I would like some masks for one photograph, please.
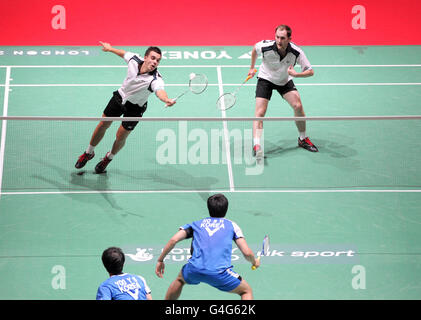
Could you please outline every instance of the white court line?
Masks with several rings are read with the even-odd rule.
[[[6,136],[7,120],[3,120],[2,123],[1,137],[0,144],[0,196],[1,198],[3,172],[4,164],[4,158],[5,150]],[[6,71],[5,88],[4,93],[3,112],[3,116],[7,116],[8,112],[9,89],[10,82],[11,68],[7,66]]]
[[[228,131],[227,122],[223,120],[224,137],[225,147],[227,159],[228,175],[229,177],[230,191],[234,191],[234,183],[232,167],[230,151],[229,135]],[[217,72],[219,88],[219,96],[220,96],[224,93],[223,90],[223,86],[221,68],[217,66]],[[226,112],[225,110],[221,110],[222,118],[226,118]]]
[[[79,194],[159,194],[202,193],[421,193],[421,189],[304,189],[300,190],[274,189],[237,190],[221,189],[219,190],[136,190],[103,190],[75,191],[59,191],[19,192],[2,192],[1,195],[7,195],[11,196],[16,195],[56,195]]]

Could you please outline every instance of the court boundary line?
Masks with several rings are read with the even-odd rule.
[[[2,194],[2,182],[3,178],[4,160],[5,148],[6,140],[7,120],[3,118],[2,122],[2,126],[0,144],[0,198]],[[3,112],[3,117],[7,117],[8,112],[9,96],[9,92],[10,88],[9,88],[11,76],[11,69],[9,66],[7,69],[6,67],[6,72],[4,89]]]
[[[234,186],[234,182],[232,166],[231,159],[229,138],[227,121],[223,121],[224,140],[226,157],[227,157],[227,163],[228,175],[230,187],[230,191],[234,191],[235,190]],[[220,96],[224,93],[223,89],[223,85],[221,67],[216,68],[217,72],[219,95]],[[225,110],[221,110],[221,114],[223,119],[226,119],[226,112]]]
[[[10,196],[17,195],[55,195],[78,194],[157,194],[198,193],[421,193],[421,189],[304,189],[300,190],[286,189],[259,189],[241,190],[217,189],[213,190],[211,189],[207,190],[203,189],[204,190],[101,190],[57,191],[48,191],[8,192],[1,192],[1,194]]]

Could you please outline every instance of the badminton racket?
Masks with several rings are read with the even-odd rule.
[[[244,82],[240,85],[232,92],[225,93],[220,96],[217,101],[217,108],[221,110],[227,110],[231,108],[235,105],[236,101],[236,95],[237,93],[246,82],[252,78],[252,75],[250,75],[243,81]],[[255,70],[254,68],[254,72],[257,72],[256,68]]]
[[[269,237],[266,235],[265,235],[262,246],[262,250],[257,253],[257,260],[260,260],[261,256],[266,256],[268,254],[269,250]],[[253,264],[252,269],[252,270],[256,270],[256,268]]]
[[[180,94],[173,100],[177,100],[184,95],[189,92],[191,92],[195,94],[200,94],[205,91],[208,85],[208,81],[207,77],[203,74],[201,74],[191,73],[189,77],[190,77],[189,82],[189,88]]]

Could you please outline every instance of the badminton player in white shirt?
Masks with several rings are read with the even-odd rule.
[[[100,42],[105,52],[111,52],[124,59],[128,66],[127,75],[122,85],[113,95],[103,113],[102,117],[142,117],[147,107],[148,96],[153,93],[167,106],[171,106],[176,103],[174,99],[169,99],[164,88],[164,82],[161,75],[157,69],[162,57],[161,50],[157,47],[148,47],[143,58],[136,54],[120,49],[113,48],[109,43]],[[103,173],[113,158],[123,147],[127,138],[138,122],[134,121],[122,121],[118,129],[112,148],[96,166],[95,169],[96,173]],[[87,162],[95,156],[94,149],[101,141],[112,122],[105,119],[98,124],[93,133],[88,147],[85,151],[78,159],[75,165],[77,169],[83,168]]]
[[[291,28],[286,25],[279,25],[275,31],[275,40],[264,40],[257,43],[252,50],[250,70],[248,76],[254,76],[256,72],[255,65],[258,56],[262,55],[262,62],[258,74],[258,80],[256,88],[256,98],[255,117],[264,117],[270,100],[272,95],[272,91],[276,90],[289,104],[293,108],[295,117],[304,117],[305,115],[300,96],[293,82],[293,78],[303,78],[313,76],[314,72],[310,63],[306,57],[302,49],[291,42]],[[303,148],[312,152],[318,152],[317,148],[306,135],[306,121],[296,121],[296,125],[299,132],[298,145]],[[253,154],[258,158],[263,156],[263,152],[260,140],[263,127],[263,121],[253,121],[253,135],[254,141]],[[301,67],[301,72],[294,71],[294,65],[298,63]]]

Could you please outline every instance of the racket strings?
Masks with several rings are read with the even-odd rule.
[[[266,236],[263,242],[263,248],[262,253],[263,255],[267,255],[269,251],[269,238],[267,237]]]
[[[221,96],[220,97],[217,102],[217,107],[221,110],[226,110],[235,105],[236,99],[235,95],[231,93],[226,93]]]
[[[197,74],[190,80],[189,85],[190,89],[193,93],[198,94],[202,93],[207,88],[208,82],[206,76],[205,76],[202,74]]]
[[[252,78],[251,74],[244,80],[242,84],[237,87],[234,91],[230,93],[226,93],[220,96],[217,101],[217,108],[223,111],[229,109],[235,105],[236,101],[236,95],[237,93],[240,89],[248,80]],[[254,72],[257,72],[257,69],[254,69]]]

